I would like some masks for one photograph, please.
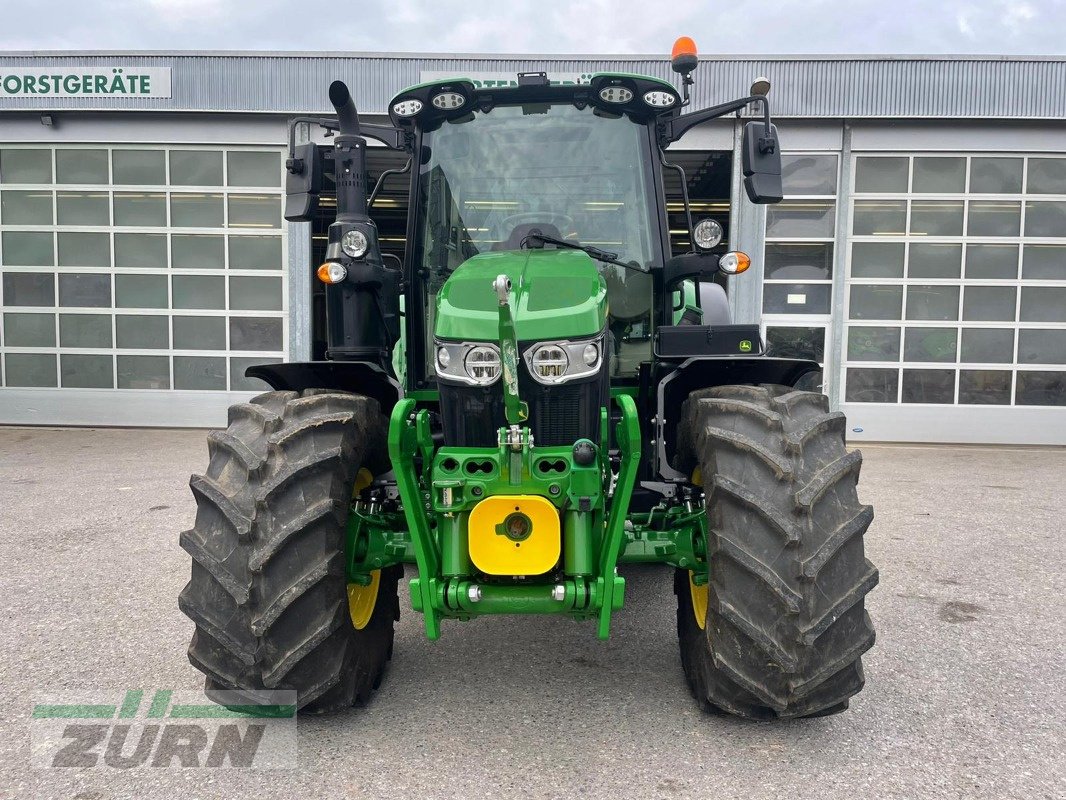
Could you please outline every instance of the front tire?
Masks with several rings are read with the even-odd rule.
[[[825,395],[775,386],[727,386],[696,391],[685,401],[678,430],[679,466],[697,474],[705,492],[708,523],[709,582],[705,587],[694,586],[689,572],[677,570],[678,628],[682,663],[690,689],[705,709],[755,719],[822,716],[842,711],[864,684],[861,655],[874,644],[874,629],[864,606],[864,596],[877,584],[878,572],[864,556],[862,537],[873,517],[872,507],[860,504],[855,491],[862,454],[844,448],[845,415],[829,411]],[[705,616],[697,610],[703,600]]]
[[[254,702],[262,690],[295,690],[298,708],[308,712],[330,712],[365,701],[380,682],[392,650],[394,623],[399,617],[397,583],[403,567],[381,570],[371,605],[364,595],[359,629],[353,622],[345,571],[345,528],[355,480],[363,465],[381,464],[386,457],[384,433],[388,426],[375,401],[351,394],[309,389],[304,392],[269,392],[230,409],[228,429],[208,435],[210,462],[205,475],[194,475],[189,482],[198,505],[194,526],[181,534],[180,544],[192,557],[191,579],[179,596],[179,608],[197,624],[188,652],[191,663],[205,674],[207,696],[231,704],[235,696]]]

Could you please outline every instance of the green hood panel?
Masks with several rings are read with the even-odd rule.
[[[437,298],[435,335],[443,339],[477,341],[497,341],[499,337],[498,302],[492,282],[499,274],[507,274],[512,284],[512,310],[515,320],[517,338],[521,341],[590,337],[603,330],[606,319],[606,285],[593,260],[581,251],[532,249],[521,251],[505,251],[480,254],[463,262],[448,279]]]

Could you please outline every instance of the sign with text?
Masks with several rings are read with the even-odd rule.
[[[0,97],[134,97],[171,98],[171,69],[167,67],[107,66],[50,68],[46,67],[6,67],[0,64]]]
[[[474,72],[458,75],[454,72],[422,70],[420,74],[420,83],[426,83],[444,79],[469,78],[474,84],[478,88],[517,87],[518,83],[517,73]],[[548,73],[548,79],[553,84],[588,84],[594,73],[590,72],[582,73]]]

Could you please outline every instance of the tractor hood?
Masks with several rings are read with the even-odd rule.
[[[511,302],[518,341],[533,341],[590,337],[600,332],[606,323],[606,285],[593,260],[585,253],[573,250],[530,249],[519,251],[505,251],[480,254],[464,262],[452,273],[437,297],[435,334],[439,339],[473,341],[497,341],[499,337],[499,305],[492,283],[498,275],[505,274],[510,278],[512,286]]]

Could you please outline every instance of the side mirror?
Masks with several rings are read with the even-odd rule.
[[[295,146],[292,157],[286,160],[286,194],[285,217],[289,222],[310,221],[316,212],[323,181],[323,162],[322,149],[313,143],[306,143]]]
[[[750,121],[744,125],[742,148],[742,163],[745,190],[751,202],[758,204],[767,204],[780,202],[783,198],[781,157],[776,125],[770,124],[768,134],[764,121]]]

